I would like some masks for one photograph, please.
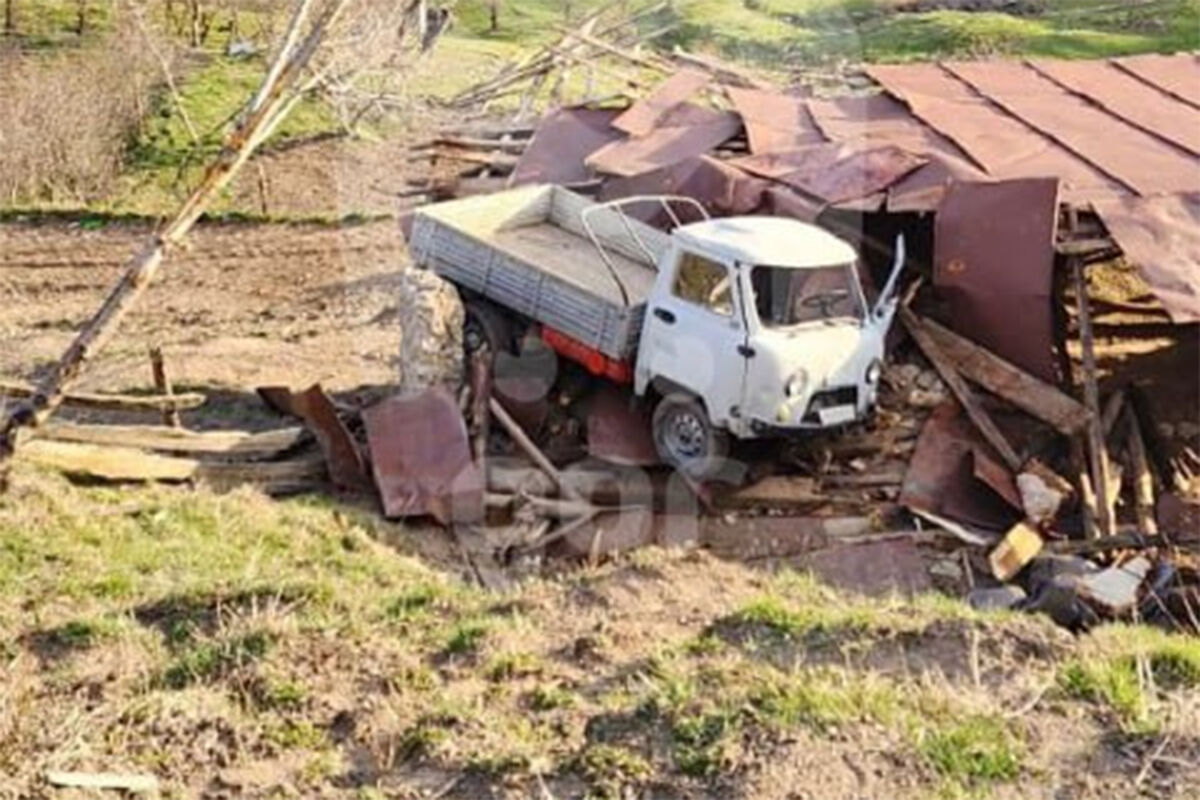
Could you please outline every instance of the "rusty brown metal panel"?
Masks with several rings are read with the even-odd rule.
[[[647,136],[659,126],[664,115],[675,106],[687,100],[712,80],[708,73],[696,70],[685,69],[677,72],[665,81],[661,83],[646,97],[638,101],[630,108],[611,122],[614,127],[634,136]]]
[[[989,100],[966,83],[935,63],[897,66],[875,66],[868,68],[869,74],[889,92],[905,102],[913,114],[954,142],[970,155],[972,161],[996,179],[1054,176],[1062,178],[1066,199],[1083,198],[1123,192],[1124,187],[1099,169]]]
[[[1052,283],[1059,183],[1054,177],[988,183],[957,183],[950,186],[936,214],[934,248],[934,285],[949,302],[952,328],[1035,376],[1055,385],[1058,381],[1052,298]]]
[[[1028,61],[1035,69],[1069,90],[1084,96],[1117,117],[1158,137],[1169,141],[1188,150],[1194,155],[1200,155],[1200,109],[1183,102],[1134,77],[1108,62],[1039,59]],[[1200,73],[1195,79],[1200,82]]]
[[[735,215],[753,213],[763,205],[767,182],[751,176],[725,163],[708,156],[697,156],[664,168],[633,176],[606,181],[600,193],[601,201],[646,194],[680,194],[695,198],[713,213],[721,215]]]
[[[732,161],[733,165],[752,173],[763,175],[818,198],[829,204],[836,204],[871,196],[887,188],[925,163],[927,159],[892,145],[874,146],[859,149],[851,145],[825,144],[783,154],[754,155]]]
[[[1155,54],[1146,54],[1115,59],[1113,63],[1130,74],[1200,109],[1200,57],[1193,54],[1182,54],[1171,56]]]
[[[401,517],[431,515],[444,524],[475,522],[483,518],[484,481],[471,456],[467,429],[454,398],[445,390],[435,389],[411,396],[390,398],[364,411],[363,416],[376,480],[386,517]]]
[[[1026,65],[1015,62],[991,61],[987,62],[949,62],[943,65],[950,72],[1027,124],[1059,143],[1135,192],[1144,195],[1200,190],[1200,163],[1188,153],[1128,124],[1059,86]]]
[[[727,91],[737,112],[741,115],[747,131],[750,150],[754,154],[781,152],[821,143],[826,141],[815,125],[805,103],[800,98],[777,92],[728,87]]]
[[[589,455],[611,463],[639,466],[653,466],[660,462],[654,443],[651,428],[651,416],[648,404],[639,404],[629,389],[606,383],[599,388],[591,399],[587,413],[587,444]]]
[[[608,109],[566,108],[553,110],[544,116],[509,179],[509,186],[537,183],[554,183],[565,184],[581,182],[589,179],[592,173],[584,163],[587,157],[605,145],[623,138],[623,132],[612,127],[611,123],[620,112]]]
[[[256,392],[266,404],[279,412],[300,418],[315,437],[326,461],[331,479],[337,487],[348,489],[366,489],[369,485],[365,463],[357,444],[340,418],[332,401],[319,384],[315,384],[302,392],[293,392],[288,387],[275,386],[259,387]]]
[[[709,152],[736,135],[742,128],[741,118],[731,112],[720,112],[704,109],[704,114],[692,113],[691,124],[657,128],[648,135],[611,143],[594,152],[585,162],[596,171],[624,177],[633,176],[663,168]]]
[[[948,401],[935,409],[923,426],[907,469],[899,498],[901,505],[992,530],[1005,530],[1019,517],[1007,502],[993,490],[990,482],[1000,482],[1007,471],[1003,465],[987,454],[986,446],[975,432],[966,416],[955,402]],[[990,478],[987,482],[978,480],[976,470]]]
[[[1152,198],[1134,198],[1094,203],[1093,207],[1129,261],[1137,265],[1141,273],[1174,322],[1179,323],[1200,321],[1200,193]]]
[[[825,207],[823,203],[794,191],[786,187],[770,187],[765,194],[765,210],[772,215],[789,217],[814,224]]]

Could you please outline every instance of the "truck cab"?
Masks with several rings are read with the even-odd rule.
[[[654,417],[654,439],[662,458],[697,476],[710,473],[725,455],[729,436],[748,438],[843,426],[866,417],[876,400],[884,353],[884,340],[896,308],[895,284],[904,260],[903,240],[898,240],[896,264],[879,300],[870,307],[858,277],[857,254],[848,244],[823,229],[791,219],[768,217],[732,217],[706,220],[677,227],[659,263],[656,281],[648,299],[634,374],[634,393],[660,396]]]

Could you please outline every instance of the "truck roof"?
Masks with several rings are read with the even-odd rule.
[[[691,242],[698,248],[740,263],[797,268],[813,268],[852,263],[858,256],[849,244],[819,227],[788,218],[761,216],[736,216],[708,220],[681,226],[673,232],[683,243]]]

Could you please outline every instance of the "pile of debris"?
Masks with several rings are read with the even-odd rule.
[[[105,479],[253,481],[274,492],[307,488],[317,468],[340,490],[377,493],[387,517],[430,516],[454,534],[470,572],[489,586],[563,560],[591,559],[647,544],[700,545],[732,558],[809,567],[830,581],[869,591],[947,589],[979,606],[1041,610],[1074,629],[1105,619],[1141,619],[1200,633],[1200,459],[1192,449],[1162,442],[1146,390],[1135,383],[1102,387],[1088,271],[1118,255],[1138,266],[1149,293],[1136,307],[1175,327],[1200,321],[1200,283],[1195,278],[1200,212],[1196,122],[1200,69],[1193,58],[1141,57],[1101,62],[919,65],[868,69],[886,92],[825,99],[774,90],[752,75],[712,60],[641,52],[633,24],[602,27],[594,15],[578,29],[455,100],[475,107],[516,93],[524,113],[547,89],[561,98],[566,67],[611,71],[610,61],[624,63],[622,103],[606,97],[552,110],[537,123],[448,131],[418,151],[435,162],[434,177],[412,194],[437,199],[522,184],[554,183],[604,199],[669,192],[696,198],[714,215],[773,214],[817,222],[859,246],[863,284],[874,285],[872,267],[891,261],[894,236],[904,232],[915,265],[893,334],[879,413],[869,426],[769,450],[747,447],[733,483],[701,484],[655,465],[645,413],[625,392],[572,368],[525,369],[547,355],[532,341],[504,367],[499,354],[476,353],[462,370],[452,311],[438,312],[439,332],[406,336],[405,378],[397,395],[366,408],[340,405],[320,390],[263,389],[263,400],[304,425],[264,434],[50,425],[18,455]],[[442,367],[425,372],[412,364],[430,344]],[[1134,105],[1148,103],[1156,113],[1131,123]]]

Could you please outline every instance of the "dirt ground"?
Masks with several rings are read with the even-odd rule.
[[[125,322],[116,338],[86,371],[79,388],[118,391],[147,389],[151,384],[147,348],[160,345],[176,385],[241,392],[263,384],[305,385],[319,381],[334,391],[396,382],[399,337],[396,280],[407,259],[396,223],[383,221],[348,226],[207,224],[199,226],[186,250],[171,254],[146,298]],[[151,230],[140,225],[112,225],[102,230],[82,230],[76,223],[0,225],[0,336],[7,344],[0,352],[0,375],[32,379],[61,353],[119,275],[124,261]]]

